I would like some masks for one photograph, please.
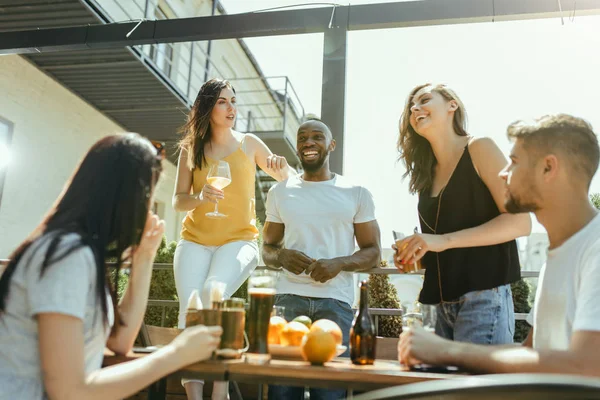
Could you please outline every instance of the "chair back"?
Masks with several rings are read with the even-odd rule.
[[[600,399],[600,379],[558,374],[497,374],[495,375],[484,375],[444,380],[429,381],[403,385],[374,391],[353,397],[354,400],[479,400],[585,400]]]

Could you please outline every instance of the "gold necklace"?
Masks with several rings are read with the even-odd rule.
[[[436,215],[435,226],[433,229],[422,216],[419,210],[417,209],[420,220],[434,233],[432,234],[437,234],[437,229],[438,225],[441,206],[441,200],[447,185],[439,192],[438,198],[438,202]],[[441,271],[439,259],[439,252],[435,252],[437,264],[438,276],[438,283],[440,294],[440,304],[456,304],[464,302],[464,300],[452,301],[445,301],[443,297],[443,293],[441,279]]]

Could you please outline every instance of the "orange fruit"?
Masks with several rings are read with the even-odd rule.
[[[339,326],[334,322],[330,320],[326,319],[322,319],[315,321],[312,325],[310,329],[311,332],[316,331],[320,331],[330,333],[334,338],[336,342],[336,345],[342,345],[343,334]]]
[[[335,357],[337,344],[336,343],[336,338],[331,333],[319,330],[314,330],[305,335],[301,344],[301,352],[304,360],[311,362],[313,364],[322,364],[329,361]]]
[[[292,321],[285,326],[282,331],[280,335],[280,343],[285,346],[299,346],[301,343],[304,336],[308,333],[309,329],[303,324],[299,322]]]
[[[268,344],[280,344],[280,339],[281,333],[285,327],[287,323],[285,319],[279,316],[272,316],[270,319],[268,334]]]

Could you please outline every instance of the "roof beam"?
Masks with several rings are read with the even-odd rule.
[[[77,27],[42,29],[23,31],[0,32],[0,54],[20,54],[52,51],[115,48],[143,44],[214,40],[252,37],[325,32],[332,28],[346,25],[347,30],[381,29],[407,27],[531,19],[566,16],[575,9],[578,16],[600,14],[600,0],[563,0],[559,1],[539,0],[423,0],[415,1],[344,6],[302,9],[174,19],[167,20],[115,23]],[[344,19],[344,15],[349,15],[349,19]]]

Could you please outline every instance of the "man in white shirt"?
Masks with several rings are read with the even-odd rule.
[[[377,266],[380,260],[380,232],[374,213],[374,205],[370,191],[360,186],[353,185],[345,178],[329,170],[329,153],[335,149],[335,142],[327,125],[317,120],[310,120],[300,125],[297,135],[297,152],[304,170],[304,174],[291,177],[271,188],[267,200],[266,221],[263,231],[263,260],[268,267],[282,269],[277,288],[276,305],[285,306],[285,319],[289,321],[298,316],[306,315],[314,321],[320,319],[330,319],[339,325],[343,333],[343,342],[347,345],[353,314],[350,308],[354,301],[353,272],[369,269]],[[269,398],[290,400],[303,399],[303,388],[271,386],[269,390]],[[337,390],[311,389],[311,400],[345,398],[345,391]],[[359,248],[355,253],[355,238]]]
[[[588,198],[590,185],[599,163],[600,152],[597,138],[589,124],[581,119],[562,114],[541,118],[530,124],[518,122],[508,126],[508,137],[514,141],[510,164],[499,174],[506,182],[506,208],[510,213],[534,212],[538,220],[547,229],[550,243],[547,264],[541,269],[535,303],[528,320],[533,327],[523,345],[483,346],[447,341],[421,329],[415,329],[402,334],[398,346],[400,362],[411,365],[417,363],[457,365],[469,369],[492,373],[542,372],[600,376],[600,279],[600,216]]]

